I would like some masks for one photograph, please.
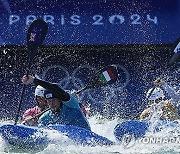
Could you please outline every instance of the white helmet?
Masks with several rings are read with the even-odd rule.
[[[163,92],[163,90],[158,87],[157,87],[153,91],[150,96],[149,96],[150,93],[151,92],[152,88],[148,90],[147,94],[146,94],[146,98],[148,98],[148,100],[156,100],[156,99],[162,98],[163,99],[165,96]],[[148,97],[149,97],[149,98]]]
[[[43,86],[38,85],[35,90],[35,96],[45,97],[44,96],[44,94],[45,88],[41,87]]]
[[[180,90],[178,90],[177,93],[178,94],[180,95]]]

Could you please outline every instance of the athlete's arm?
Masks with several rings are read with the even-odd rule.
[[[163,82],[162,87],[166,92],[167,94],[171,99],[171,103],[174,107],[178,107],[180,103],[180,95],[170,86],[165,82]]]
[[[50,91],[51,91],[58,96],[58,98],[62,100],[63,101],[69,101],[70,99],[70,95],[56,84],[55,84],[45,81],[35,78],[34,79],[33,83],[37,85],[39,85]]]

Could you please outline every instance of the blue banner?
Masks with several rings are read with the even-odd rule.
[[[50,2],[42,1],[14,1],[2,0],[0,7],[0,45],[26,45],[26,33],[28,25],[37,18],[41,18],[47,22],[49,26],[48,34],[44,44],[49,45],[81,45],[128,44],[166,44],[173,43],[180,35],[179,26],[180,28],[180,4],[179,0],[151,0],[147,1],[141,0],[131,0],[121,1],[117,0],[97,1],[80,1],[76,0],[64,1],[51,0]]]

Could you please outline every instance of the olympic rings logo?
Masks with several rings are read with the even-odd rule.
[[[73,88],[78,90],[86,86],[86,84],[93,75],[94,73],[98,71],[95,67],[88,65],[83,65],[76,68],[71,72],[68,71],[68,69],[60,65],[55,65],[48,67],[42,74],[42,78],[49,81],[59,83],[63,89]],[[123,93],[125,88],[128,84],[130,80],[130,75],[128,71],[124,66],[117,64],[118,65],[115,64],[117,68],[118,72],[118,80],[115,84],[105,87],[89,90],[84,91],[81,95],[81,100],[86,99],[87,101],[87,98],[96,103],[102,103],[112,101],[110,100],[118,96],[116,94],[120,95]],[[127,96],[123,94],[123,98]]]

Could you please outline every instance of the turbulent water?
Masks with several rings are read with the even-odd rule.
[[[175,135],[177,140],[179,133],[180,128],[173,129],[175,128],[167,128],[169,129],[164,129],[164,131],[154,134],[149,132],[146,135],[143,139],[139,140],[131,140],[131,142],[127,144],[121,143],[116,144],[118,145],[108,146],[100,146],[92,147],[86,146],[76,145],[66,137],[62,137],[62,141],[61,141],[57,144],[51,144],[41,151],[31,149],[33,150],[18,149],[11,147],[7,146],[3,141],[1,137],[0,140],[0,154],[7,153],[28,153],[49,154],[102,154],[111,154],[128,153],[126,154],[133,153],[162,153],[160,154],[169,153],[180,153],[180,140],[175,141],[167,141],[167,138],[172,139],[173,135]],[[116,119],[112,120],[108,120],[102,119],[96,116],[97,117],[92,117],[88,119],[90,123],[93,132],[108,138],[109,139],[113,141],[117,141],[116,140],[113,134],[113,129],[116,125],[117,124],[121,122],[123,120]],[[1,125],[8,123],[13,123],[13,121],[1,121]],[[150,138],[156,139],[160,139],[155,141],[149,140]],[[54,135],[51,137],[59,137],[61,136],[51,134]],[[180,135],[179,138],[180,139]]]

